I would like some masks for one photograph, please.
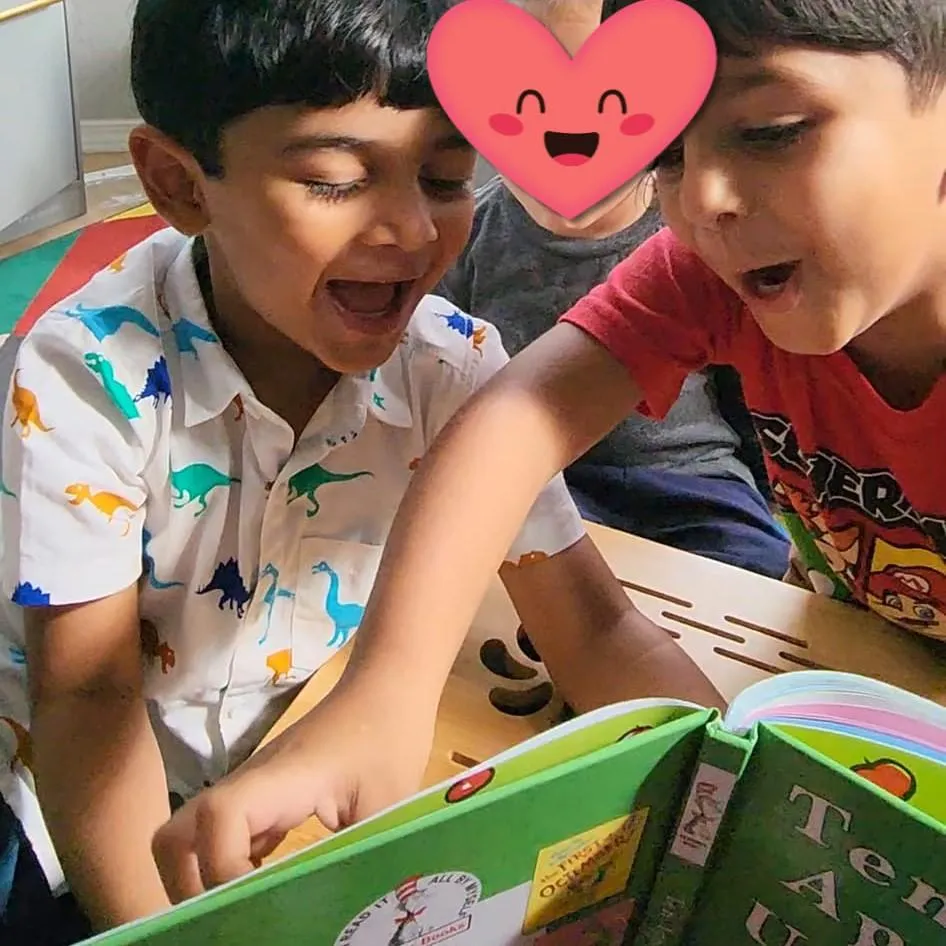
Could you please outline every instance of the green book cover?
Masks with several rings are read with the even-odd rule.
[[[650,702],[574,720],[495,759],[450,784],[439,786],[402,805],[283,861],[148,920],[122,927],[88,941],[89,946],[195,946],[217,942],[233,946],[278,943],[282,946],[425,946],[439,942],[489,944],[535,943],[544,946],[573,942],[575,927],[607,930],[608,942],[620,942],[652,884],[662,851],[686,789],[710,712],[694,707]]]
[[[891,687],[849,675],[802,671],[758,684],[741,693],[726,716],[677,701],[645,700],[609,707],[564,723],[357,826],[153,918],[120,928],[88,941],[89,946],[196,946],[200,944],[307,946],[675,946],[924,946],[946,941],[946,710]]]
[[[722,833],[686,936],[687,946],[803,946],[925,946],[946,941],[946,826],[887,791],[775,728],[763,724],[727,815],[728,828]],[[941,770],[937,778],[939,795],[946,793],[946,781]]]

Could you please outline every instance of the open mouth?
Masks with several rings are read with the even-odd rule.
[[[782,294],[789,286],[798,270],[799,260],[752,269],[742,274],[741,279],[744,288],[754,298],[767,300],[775,298]]]
[[[374,282],[334,279],[328,281],[326,285],[328,291],[340,306],[358,315],[369,317],[373,316],[382,317],[399,307],[405,296],[410,282]]]
[[[592,158],[597,148],[599,141],[599,133],[564,133],[548,131],[544,134],[545,147],[550,157],[562,165],[571,166],[582,165]]]
[[[400,328],[405,306],[409,301],[415,280],[386,282],[331,279],[325,283],[326,293],[334,304],[339,314],[351,329],[364,333],[381,334]]]

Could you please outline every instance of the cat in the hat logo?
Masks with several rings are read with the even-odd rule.
[[[465,872],[447,872],[428,876],[415,875],[405,879],[393,891],[370,906],[353,919],[337,938],[335,946],[434,946],[469,930],[472,924],[472,911],[480,899],[482,888],[479,879]]]
[[[427,909],[424,903],[424,898],[418,889],[419,875],[409,878],[400,884],[394,892],[398,903],[399,911],[395,919],[396,927],[395,935],[390,941],[389,946],[400,946],[418,937],[423,920],[423,916]]]

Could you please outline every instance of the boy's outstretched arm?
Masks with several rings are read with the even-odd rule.
[[[346,674],[371,677],[404,672],[412,666],[419,685],[439,694],[488,585],[536,499],[551,478],[597,442],[637,407],[641,391],[622,366],[607,350],[580,329],[561,322],[519,354],[462,407],[448,423],[425,458],[401,504],[390,534]]]
[[[170,905],[151,853],[152,834],[170,815],[164,768],[143,699],[137,586],[86,605],[27,611],[27,655],[32,706],[31,728],[36,786],[44,817],[69,885],[94,926],[101,930],[163,910]]]

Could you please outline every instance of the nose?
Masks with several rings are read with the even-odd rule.
[[[717,230],[730,221],[746,214],[745,201],[737,185],[732,169],[721,159],[691,154],[688,148],[679,187],[679,199],[681,212],[689,224],[696,229]]]
[[[439,232],[432,215],[428,199],[419,186],[407,187],[399,185],[378,196],[374,211],[374,219],[365,240],[372,245],[394,245],[406,252],[416,252],[438,240]]]

